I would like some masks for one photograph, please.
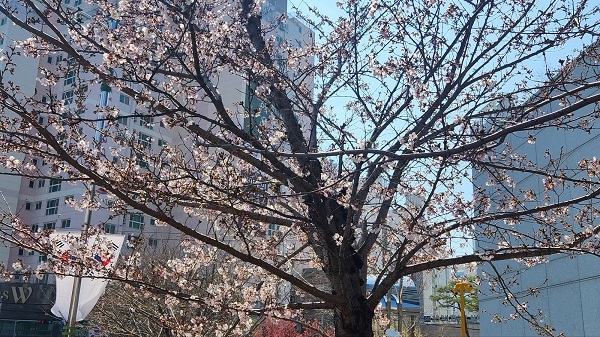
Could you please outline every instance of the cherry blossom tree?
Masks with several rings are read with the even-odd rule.
[[[231,261],[221,260],[219,264],[197,263],[201,260],[190,257],[187,243],[183,242],[179,247],[168,246],[155,249],[138,243],[123,260],[130,261],[137,261],[136,266],[127,268],[129,273],[138,274],[128,279],[144,280],[143,283],[112,282],[101,300],[86,319],[88,326],[98,328],[102,333],[112,336],[176,336],[178,331],[199,332],[194,326],[201,325],[206,331],[223,330],[227,336],[227,326],[231,332],[240,324],[239,315],[235,315],[233,311],[226,310],[229,302],[224,299],[220,302],[221,310],[214,310],[215,306],[204,304],[202,299],[218,285],[224,287],[231,286],[232,277],[222,278],[219,269],[232,268]],[[194,282],[194,288],[187,294],[193,299],[181,300],[172,291],[180,289],[179,282]],[[174,261],[190,263],[181,270],[181,275],[164,275],[165,265]],[[242,297],[241,291],[245,287],[237,284],[229,294],[230,300],[234,301]],[[249,330],[258,324],[258,320],[243,322],[251,324],[244,331]],[[250,282],[244,286],[253,286]],[[238,282],[245,282],[238,278]]]
[[[597,214],[598,159],[580,158],[581,165],[562,170],[560,154],[551,164],[537,164],[505,141],[510,135],[534,143],[537,130],[554,129],[593,131],[598,109],[597,45],[599,8],[591,1],[524,1],[350,0],[338,2],[339,17],[330,17],[315,7],[289,14],[270,11],[271,2],[244,0],[104,1],[2,0],[0,11],[23,37],[4,40],[1,76],[0,148],[5,176],[54,178],[103,189],[70,201],[74,208],[106,209],[116,215],[134,209],[181,233],[186,251],[155,266],[155,278],[144,277],[134,253],[109,275],[141,291],[168,294],[162,300],[168,308],[204,306],[233,317],[230,323],[209,326],[220,334],[242,334],[261,315],[298,320],[302,310],[327,309],[333,312],[336,336],[371,336],[380,300],[402,276],[456,264],[516,260],[533,263],[531,259],[564,252],[597,252],[599,227],[590,224],[559,229],[555,223],[574,223],[570,207]],[[6,211],[3,217],[5,240],[51,255],[43,270],[60,269],[61,258],[53,259],[53,241],[23,225],[17,211]],[[37,90],[28,92],[17,82],[23,59],[39,59],[66,55],[58,65],[39,64]],[[449,246],[452,239],[473,237],[478,232],[492,244],[458,257]],[[173,334],[202,334],[209,327],[200,315],[170,326]],[[114,101],[105,106],[93,103],[100,89],[136,102],[135,109],[124,113]],[[312,29],[297,39],[277,39],[277,32],[296,19]],[[132,120],[157,129],[170,140],[161,144],[121,122]],[[512,174],[528,174],[546,187],[542,192],[518,190]],[[489,175],[487,184],[495,189],[477,188],[474,198],[460,186],[471,185],[471,168]],[[310,266],[322,270],[329,286],[319,288],[302,278],[300,269]],[[318,300],[286,302],[281,289],[292,286]],[[205,270],[214,266],[218,281],[197,294]],[[557,188],[578,187],[571,198],[554,198]],[[366,275],[376,275],[373,291],[366,293]],[[41,171],[32,164],[33,157],[46,161],[48,169]],[[537,226],[516,226],[530,221]],[[496,237],[507,244],[494,245]]]

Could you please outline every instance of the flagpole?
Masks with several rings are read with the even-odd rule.
[[[75,329],[80,293],[82,279],[82,275],[76,275],[74,279],[67,323],[68,335],[71,336],[75,336]],[[82,227],[82,231],[84,239],[88,231],[91,220],[92,213],[91,204],[93,201],[95,194],[96,185],[92,182],[88,190],[89,194],[88,196],[90,203],[86,209],[84,215],[84,221]],[[99,114],[97,118],[99,119],[96,124],[96,129],[94,137],[95,146],[99,148],[101,147],[102,137],[101,131],[104,129],[104,123],[103,116]],[[111,89],[104,81],[101,83],[100,107],[105,107],[108,103],[108,96]]]
[[[76,317],[78,309],[79,298],[82,279],[81,275],[77,275],[79,276],[74,276],[74,279],[72,291],[67,324],[69,330],[69,336],[75,336],[75,331]],[[85,209],[84,218],[84,222],[82,228],[83,237],[85,238],[85,234],[87,234],[89,226],[91,220],[91,216],[92,212],[90,207]],[[95,184],[92,183],[90,187],[89,196],[90,200],[93,200],[95,193]]]

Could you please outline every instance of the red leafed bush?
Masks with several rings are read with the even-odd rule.
[[[258,328],[253,337],[324,337],[333,336],[333,331],[322,331],[317,322],[313,322],[309,324],[309,327],[288,321],[271,318],[267,318],[263,323],[260,328]]]

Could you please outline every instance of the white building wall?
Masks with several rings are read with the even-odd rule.
[[[496,269],[502,273],[509,267],[513,270],[504,276],[504,280],[515,281],[510,288],[514,295],[519,297],[527,295],[528,289],[537,289],[537,296],[528,296],[524,299],[530,312],[537,314],[540,309],[544,318],[542,325],[547,324],[556,328],[556,333],[564,332],[567,337],[597,336],[600,329],[600,306],[596,305],[600,294],[599,282],[600,278],[600,259],[592,256],[574,255],[557,255],[549,257],[549,262],[529,268],[515,262],[495,262]],[[510,144],[519,154],[526,155],[528,159],[540,165],[548,162],[549,158],[558,158],[562,155],[561,168],[577,168],[579,160],[597,156],[600,145],[600,131],[594,127],[590,133],[580,130],[565,130],[554,128],[547,129],[533,133],[536,139],[535,144],[527,143],[528,134],[524,133],[507,137],[505,142]],[[510,316],[516,312],[515,308],[504,303],[507,295],[503,293],[490,293],[488,284],[484,282],[480,288],[481,336],[539,336],[524,319],[511,319]],[[515,191],[532,189],[539,195],[544,195],[543,177],[524,174],[511,174],[516,184]],[[577,187],[561,190],[560,200],[566,200],[581,195],[581,189]],[[488,190],[492,187],[486,187],[487,173],[474,172],[474,185]],[[489,242],[481,235],[475,247],[480,250],[488,247],[497,248],[498,242]],[[517,225],[520,232],[533,231],[538,226],[529,222]],[[559,107],[558,103],[542,107],[542,111],[556,111]],[[479,272],[495,274],[489,265],[483,264]],[[494,314],[507,319],[504,323],[492,323]],[[599,89],[589,89],[584,95],[596,94]],[[574,73],[585,71],[581,66]],[[589,112],[589,107],[579,112]],[[594,224],[598,225],[598,220],[594,218]],[[542,205],[545,200],[538,200]],[[559,200],[557,195],[553,201]]]
[[[589,256],[579,256],[575,258],[563,255],[552,258],[547,264],[538,265],[517,276],[516,279],[520,286],[511,288],[517,296],[524,296],[527,288],[534,287],[539,288],[539,294],[534,297],[529,295],[526,299],[528,308],[533,312],[542,311],[545,317],[542,323],[555,327],[557,333],[564,332],[566,336],[585,336],[596,337],[600,328],[600,324],[597,319],[600,314],[600,306],[598,306],[600,274],[600,262],[597,257]],[[539,336],[529,323],[522,319],[513,320],[509,318],[505,323],[498,323],[492,322],[492,315],[497,314],[503,317],[508,317],[516,311],[513,307],[504,305],[505,295],[494,294],[490,296],[485,283],[481,288],[480,307],[482,311],[481,318],[481,336]]]
[[[0,55],[4,58],[0,62],[0,67],[4,68],[7,60],[18,65],[18,67],[9,65],[8,68],[14,68],[14,72],[8,71],[3,72],[3,81],[11,81],[19,85],[22,94],[29,96],[34,94],[37,83],[38,66],[39,60],[15,54],[11,52],[9,46],[14,44],[14,40],[23,40],[31,35],[14,25],[4,16],[0,14]],[[23,211],[22,206],[19,202],[22,182],[20,178],[2,174],[3,173],[9,173],[8,170],[0,170],[0,212],[7,214],[20,215]],[[11,248],[10,244],[0,244],[0,263],[8,263]],[[12,156],[19,160],[23,161],[25,157],[23,154],[11,153],[6,155]],[[11,111],[5,111],[10,117]]]
[[[422,299],[421,303],[423,316],[429,316],[432,318],[438,318],[444,316],[460,316],[460,310],[457,308],[445,308],[440,306],[431,300],[431,295],[435,294],[435,288],[448,285],[452,281],[468,275],[474,275],[477,273],[474,269],[464,265],[457,266],[440,269],[436,269],[423,272],[422,283]],[[474,316],[478,314],[476,313],[467,312],[467,316]]]
[[[75,210],[64,202],[66,198],[80,199],[86,193],[86,188],[81,184],[62,183],[59,191],[49,191],[50,179],[36,179],[30,187],[30,179],[0,175],[0,197],[5,199],[5,206],[0,205],[0,210],[8,210],[14,214],[18,213],[23,223],[42,231],[44,224],[55,222],[55,231],[70,232],[80,232],[83,224],[84,212]],[[67,55],[63,53],[51,53],[38,58],[28,58],[16,55],[13,61],[17,64],[14,76],[8,78],[21,87],[23,94],[29,96],[35,95],[39,100],[51,90],[56,99],[62,99],[62,93],[77,89],[70,84],[66,85],[61,78],[52,88],[42,86],[38,79],[45,77],[38,69],[43,67],[56,69],[58,62],[66,62]],[[115,215],[107,210],[93,210],[90,225],[104,226],[109,225],[118,234],[123,234],[128,238],[143,237],[147,244],[151,240],[158,240],[158,245],[176,245],[181,238],[181,234],[170,227],[158,227],[153,225],[150,217],[145,214],[143,230],[130,227],[130,215]],[[245,113],[238,103],[245,101],[248,83],[244,78],[224,71],[218,77],[218,88],[226,106],[231,109],[233,120],[243,125]],[[132,130],[146,134],[152,138],[152,148],[158,149],[158,140],[160,139],[174,146],[184,141],[185,134],[179,129],[170,130],[160,126],[160,120],[155,119],[152,129],[140,122],[140,118],[129,118],[124,126]],[[0,245],[0,262],[8,266],[20,259],[25,265],[36,266],[44,257],[34,252],[29,252],[18,247]],[[290,19],[289,24],[281,29],[276,29],[275,34],[283,38],[304,43],[312,41],[313,37],[309,29],[296,19]],[[127,104],[120,100],[122,93],[114,88],[109,95],[108,105],[117,107],[123,117],[144,112],[144,108],[138,108],[134,100],[130,96]],[[31,35],[8,21],[0,21],[0,32],[5,36],[0,48],[4,48],[15,41],[27,39]],[[82,117],[92,119],[96,118],[94,111],[100,103],[100,84],[88,86],[88,92]],[[271,12],[269,17],[274,18],[281,16],[281,11],[286,9],[287,0],[269,0],[273,5],[265,4]],[[37,160],[37,166],[42,173],[48,169],[41,159],[15,154],[18,159],[29,161]],[[199,113],[206,115],[214,113],[212,106],[208,104],[200,104],[196,107]],[[46,209],[50,200],[58,200],[57,211],[47,215]],[[90,128],[82,130],[90,136],[95,132]],[[90,10],[90,5],[82,3],[83,11]],[[103,145],[107,154],[110,142]],[[197,226],[199,221],[191,221],[190,226]],[[179,210],[180,217],[187,218],[186,214]],[[63,223],[70,226],[62,228]]]

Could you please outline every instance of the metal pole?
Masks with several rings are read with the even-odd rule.
[[[397,316],[397,330],[402,336],[403,322],[403,302],[402,298],[403,294],[403,276],[400,280],[398,292]]]
[[[392,291],[393,286],[392,288],[389,289],[386,295],[386,311],[388,318],[389,321],[387,325],[386,330],[391,328],[393,323],[393,321],[391,311]]]
[[[67,326],[68,336],[75,336],[75,328],[82,278],[80,275],[74,277],[74,279],[68,317]],[[99,148],[101,146],[102,138],[101,132],[104,127],[104,123],[103,116],[98,115],[98,119],[100,119],[96,124],[96,129],[94,137],[95,146]],[[92,211],[90,207],[85,209],[82,231],[83,235],[87,234],[89,226],[91,222]],[[108,103],[108,96],[110,89],[103,81],[100,99],[100,107],[105,107]],[[90,203],[94,200],[96,185],[92,182],[89,188],[89,195]]]

